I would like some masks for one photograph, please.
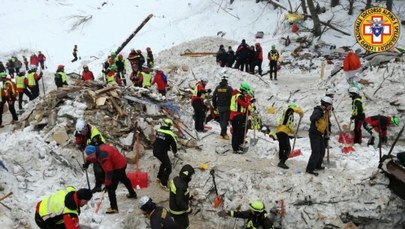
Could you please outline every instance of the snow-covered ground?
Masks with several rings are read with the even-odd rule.
[[[148,46],[154,51],[157,65],[167,69],[171,66],[188,66],[192,71],[179,70],[169,75],[169,81],[173,88],[168,94],[168,99],[176,100],[175,91],[195,84],[194,73],[197,78],[205,76],[209,79],[208,88],[214,89],[223,74],[229,75],[230,86],[238,88],[242,81],[249,82],[257,97],[257,106],[264,123],[274,128],[278,115],[287,105],[287,99],[291,96],[305,112],[295,149],[301,149],[303,155],[287,161],[290,170],[278,169],[278,142],[259,132],[255,133],[259,139],[256,146],[250,146],[248,154],[236,155],[229,152],[222,155],[216,153],[216,148],[230,148],[230,142],[218,138],[219,126],[212,122],[213,129],[200,137],[201,151],[189,149],[179,152],[182,159],[173,169],[172,177],[177,175],[182,163],[189,163],[196,167],[204,162],[218,171],[216,180],[220,193],[225,193],[224,209],[247,209],[250,201],[260,199],[264,201],[268,210],[281,200],[285,200],[286,212],[283,222],[284,228],[324,228],[328,223],[342,228],[346,218],[371,218],[364,224],[368,228],[398,228],[405,223],[405,202],[397,197],[387,188],[388,180],[377,170],[379,150],[365,145],[354,145],[355,151],[350,154],[342,154],[342,145],[337,142],[339,131],[333,119],[330,155],[331,164],[317,178],[304,173],[311,151],[307,132],[313,107],[318,104],[326,89],[332,85],[336,88],[335,111],[340,124],[348,124],[351,110],[351,100],[347,94],[348,85],[342,72],[328,79],[332,65],[326,65],[325,76],[321,79],[320,68],[323,58],[314,58],[312,62],[316,68],[304,71],[292,66],[283,66],[277,83],[269,80],[268,75],[261,78],[232,69],[218,67],[213,57],[192,58],[179,56],[187,49],[198,52],[216,52],[220,44],[236,47],[243,38],[250,44],[258,41],[255,37],[256,32],[263,31],[266,36],[260,41],[266,54],[272,44],[276,44],[284,58],[290,58],[288,50],[297,45],[293,43],[285,49],[278,38],[288,35],[289,27],[282,23],[284,12],[266,3],[256,4],[254,0],[236,0],[232,5],[227,1],[214,0],[208,1],[159,0],[139,1],[101,1],[95,0],[79,1],[67,0],[49,1],[33,0],[28,2],[21,0],[10,1],[2,0],[1,6],[10,10],[0,12],[0,25],[2,29],[0,59],[4,62],[12,55],[23,56],[42,50],[47,57],[47,68],[44,72],[47,92],[54,89],[53,75],[57,65],[64,64],[67,72],[80,72],[82,65],[87,64],[101,78],[101,65],[110,52],[115,50],[149,13],[155,15],[123,50],[125,56],[131,48],[144,50]],[[0,228],[37,228],[33,219],[36,201],[66,185],[86,188],[86,179],[74,158],[81,160],[81,153],[73,148],[61,147],[31,127],[14,131],[9,125],[0,130],[0,157],[9,171],[0,168],[0,182],[5,188],[0,197],[11,190],[15,194],[2,202],[11,207],[11,211],[0,205]],[[366,115],[384,114],[397,115],[403,120],[405,116],[389,103],[403,100],[404,82],[404,70],[403,63],[389,63],[389,72],[395,69],[394,75],[385,81],[378,93],[373,94],[383,79],[384,69],[365,70],[361,76],[375,83],[363,88],[363,92],[371,99],[366,100]],[[83,228],[147,228],[147,221],[138,210],[136,202],[125,199],[125,188],[121,185],[117,191],[120,215],[105,215],[102,211],[108,207],[108,200],[104,200],[101,213],[94,214],[94,202],[83,208],[80,218]],[[198,201],[194,203],[193,209],[200,212],[190,217],[192,228],[232,228],[243,225],[243,221],[230,218],[219,218],[212,206],[213,191],[209,172],[198,170],[190,185]],[[158,162],[148,150],[142,158],[141,170],[149,172],[150,188],[137,191],[139,196],[147,194],[163,206],[168,206],[168,195],[154,183]],[[334,14],[334,20],[351,34],[354,17],[348,17],[345,4],[321,15],[321,20],[328,21]],[[355,42],[354,38],[329,30],[320,38],[323,43],[341,46],[352,46]],[[62,127],[69,125],[62,116],[64,111],[75,117],[81,117],[85,108],[79,104],[64,104],[57,123]],[[189,105],[179,110],[180,118],[192,129],[192,109]],[[68,158],[78,169],[72,170],[56,162],[49,152]],[[71,28],[78,16],[93,16],[88,22],[72,31]],[[80,61],[70,63],[73,44],[78,44]],[[306,206],[293,205],[309,197],[317,204]],[[400,128],[394,127],[389,130],[390,145]],[[267,114],[266,109],[273,104],[277,109],[277,114]],[[358,14],[365,3],[356,2],[354,15]],[[394,154],[405,150],[402,142],[394,149]],[[294,62],[306,66],[310,65],[309,59]],[[9,113],[3,115],[5,124],[10,121]],[[395,0],[394,9],[401,10],[399,3]],[[264,71],[268,71],[268,61],[263,62]],[[318,1],[328,9],[328,1]],[[295,9],[301,1],[291,1]],[[383,154],[389,151],[388,146],[382,148]],[[222,37],[216,37],[219,31],[226,34]],[[248,138],[253,138],[254,133],[250,130]],[[287,7],[289,1],[279,1]],[[36,105],[30,102],[25,108]],[[399,43],[404,44],[403,34]],[[178,85],[185,78],[187,83]],[[342,63],[338,60],[333,60],[337,65]]]

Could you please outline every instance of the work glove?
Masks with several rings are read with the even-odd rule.
[[[250,100],[251,103],[255,103],[256,101],[256,99],[254,98]]]
[[[354,120],[356,118],[353,116],[351,116],[350,120]]]
[[[42,77],[43,76],[43,72],[41,71],[39,75],[40,76]]]
[[[89,164],[87,163],[85,163],[82,165],[84,170],[87,170],[89,166]]]
[[[205,90],[208,92],[206,93],[211,93],[213,91],[210,89]]]

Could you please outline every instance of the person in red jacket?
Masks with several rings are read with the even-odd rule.
[[[38,57],[34,52],[30,57],[30,65],[34,65],[34,66],[38,67],[39,61]]]
[[[155,73],[154,77],[151,84],[153,84],[152,85],[156,83],[158,92],[164,96],[166,95],[167,79],[164,73],[158,66],[154,67]]]
[[[88,189],[82,189],[76,190],[73,186],[69,186],[64,189],[59,190],[51,195],[45,196],[41,201],[36,204],[35,219],[37,226],[42,229],[62,229],[80,229],[79,219],[80,211],[80,207],[85,206],[92,197],[92,192]]]
[[[94,75],[92,71],[90,71],[88,65],[84,65],[83,67],[82,78],[83,81],[93,81],[94,79]]]
[[[1,89],[0,94],[0,128],[4,127],[2,124],[2,117],[4,104],[7,103],[9,108],[9,110],[12,115],[12,119],[13,119],[11,123],[14,124],[17,120],[18,122],[18,117],[16,113],[14,105],[18,92],[15,83],[10,80],[10,79],[6,78],[7,74],[8,73],[2,72],[0,74],[0,80],[2,81],[3,85],[0,89]]]
[[[398,126],[399,124],[399,118],[396,116],[390,116],[377,115],[373,116],[367,117],[363,123],[363,127],[367,130],[371,137],[368,142],[368,145],[374,145],[375,138],[379,137],[379,145],[387,143],[387,130],[390,125]]]
[[[211,91],[210,89],[206,90],[205,87],[208,82],[207,78],[203,77],[200,81],[197,82],[194,88],[191,100],[192,106],[194,108],[194,112],[195,128],[197,132],[205,132],[204,127],[204,123],[206,115],[206,112],[208,109],[204,102],[207,93],[210,93]]]
[[[253,112],[254,109],[252,104],[254,101],[249,94],[253,94],[249,84],[245,82],[243,82],[240,87],[239,91],[235,89],[232,93],[230,108],[230,119],[232,126],[233,131],[232,136],[232,144],[233,152],[238,154],[244,153],[242,146],[244,142],[246,120],[248,117],[249,112]]]
[[[260,43],[256,43],[255,46],[256,51],[256,55],[255,62],[251,70],[253,74],[254,72],[255,66],[258,66],[258,72],[261,76],[262,74],[262,69],[263,55],[263,51],[261,46]]]
[[[110,208],[107,209],[106,214],[114,214],[119,212],[117,203],[116,194],[115,192],[117,188],[119,182],[123,183],[126,187],[128,191],[127,198],[132,198],[136,199],[137,195],[132,186],[130,181],[127,176],[125,171],[127,166],[127,162],[125,157],[119,152],[117,148],[107,144],[103,144],[99,146],[88,145],[85,149],[86,156],[86,161],[93,163],[97,162],[100,163],[105,173],[105,180],[104,182],[106,191],[108,191],[108,195],[110,202]]]
[[[38,53],[38,60],[40,64],[41,69],[44,70],[45,68],[45,64],[44,64],[46,60],[46,58],[44,54],[40,51]]]

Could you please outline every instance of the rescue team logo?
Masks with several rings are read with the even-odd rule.
[[[368,51],[373,52],[381,52],[386,51],[390,49],[395,45],[398,40],[400,36],[400,23],[397,18],[396,15],[387,9],[382,7],[372,7],[362,12],[357,18],[355,22],[354,28],[354,32],[357,43],[362,47]]]

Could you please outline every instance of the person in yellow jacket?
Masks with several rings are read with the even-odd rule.
[[[64,65],[59,65],[55,74],[55,83],[58,89],[59,88],[65,86],[63,85],[68,85],[67,81],[67,77],[65,72],[64,71]]]
[[[142,75],[143,80],[142,83],[142,87],[147,88],[151,87],[152,83],[151,85],[152,80],[152,76],[149,70],[149,69],[145,63],[142,67],[141,73]]]
[[[291,148],[289,136],[290,135],[294,134],[294,113],[298,113],[300,115],[300,119],[304,114],[304,113],[301,108],[298,107],[296,103],[292,102],[292,103],[288,104],[288,108],[280,115],[278,122],[278,126],[276,131],[276,135],[279,143],[279,158],[280,160],[277,166],[284,169],[289,169],[289,167],[284,163],[286,162],[291,151]]]
[[[325,140],[328,130],[330,115],[331,110],[332,112],[332,106],[333,102],[331,97],[325,96],[321,99],[321,105],[315,107],[310,119],[311,122],[309,130],[309,135],[311,147],[311,154],[306,168],[306,172],[313,175],[317,176],[319,174],[314,170],[321,170],[326,169],[322,165],[323,160],[325,153]]]
[[[57,191],[51,195],[45,196],[41,201],[36,204],[35,221],[38,227],[42,229],[49,229],[51,228],[56,229],[60,228],[71,229],[80,229],[79,223],[80,207],[85,206],[92,197],[92,192],[88,189],[84,189],[76,190],[73,186],[69,186],[64,189]]]

